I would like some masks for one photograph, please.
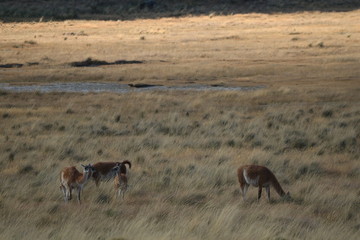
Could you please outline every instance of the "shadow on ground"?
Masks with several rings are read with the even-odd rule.
[[[354,0],[270,0],[200,0],[196,1],[152,0],[124,0],[120,1],[116,0],[52,0],[48,1],[28,0],[13,1],[11,0],[4,0],[0,2],[0,20],[5,21],[43,21],[73,19],[98,20],[128,20],[144,18],[178,17],[190,15],[225,15],[243,13],[287,13],[309,11],[319,11],[323,12],[342,11],[350,11],[360,9],[360,0]]]
[[[120,60],[113,62],[109,62],[100,60],[96,60],[91,58],[87,58],[87,59],[83,61],[75,62],[70,63],[70,66],[75,67],[94,67],[106,65],[113,65],[132,64],[139,64],[143,63],[143,61],[131,60],[132,61],[124,60]]]

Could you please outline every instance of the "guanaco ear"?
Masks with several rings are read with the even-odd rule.
[[[292,200],[292,198],[289,191],[288,193],[287,191],[286,196],[286,197],[288,200]]]

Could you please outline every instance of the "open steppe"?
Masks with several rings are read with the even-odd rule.
[[[0,23],[0,83],[23,84],[41,84],[59,82],[88,82],[139,83],[169,85],[186,85],[265,86],[261,90],[241,92],[235,91],[160,91],[130,92],[125,94],[105,93],[17,93],[0,90],[0,239],[251,239],[357,239],[360,234],[360,26],[360,11],[332,13],[311,12],[286,14],[251,14],[220,16],[205,16],[124,21],[84,21]],[[64,166],[75,165],[80,171],[80,164],[102,161],[117,161],[126,159],[133,163],[129,178],[130,187],[124,200],[115,199],[111,183],[103,183],[98,190],[92,181],[87,184],[82,196],[83,204],[79,205],[73,200],[65,205],[59,187],[59,172]],[[293,199],[289,201],[282,200],[272,190],[272,200],[269,204],[264,197],[256,203],[257,189],[249,188],[247,203],[241,199],[235,171],[241,164],[264,164],[274,172],[285,191],[290,191]],[[73,63],[89,59],[101,61],[97,66],[75,67]]]

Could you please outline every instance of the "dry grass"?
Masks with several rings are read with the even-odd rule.
[[[360,232],[360,181],[359,144],[360,140],[359,45],[358,12],[343,13],[310,13],[286,15],[242,15],[210,18],[206,17],[174,19],[142,20],[131,22],[61,22],[30,24],[2,24],[0,37],[1,51],[1,64],[39,61],[40,64],[21,68],[1,70],[1,82],[24,83],[32,82],[41,83],[56,81],[103,81],[144,82],[167,84],[206,83],[224,83],[230,85],[265,85],[269,88],[253,92],[186,92],[182,91],[115,94],[16,93],[0,92],[0,239],[11,239],[231,239],[357,239]],[[75,201],[65,205],[59,187],[59,172],[62,167],[100,161],[114,161],[128,158],[133,164],[129,179],[130,188],[124,201],[115,200],[111,184],[102,184],[98,190],[92,181],[85,188],[81,207]],[[263,164],[272,169],[285,190],[291,192],[294,201],[282,201],[274,193],[270,204],[264,199],[259,203],[255,202],[257,190],[249,188],[248,203],[241,200],[235,171],[240,165],[250,163]],[[132,60],[145,60],[145,64],[73,69],[68,62],[84,60],[88,57],[111,62],[121,59]],[[66,33],[85,31],[85,36],[62,35]],[[323,47],[315,47],[319,42],[323,42]],[[13,45],[24,45],[18,49]]]
[[[2,239],[20,239],[26,236],[55,239],[68,237],[80,239],[91,238],[110,239],[114,238],[161,239],[213,239],[218,238],[235,239],[240,236],[247,239],[285,238],[296,239],[320,238],[337,239],[345,237],[355,239],[359,232],[359,138],[359,98],[356,91],[350,96],[339,93],[335,101],[316,100],[328,97],[328,93],[312,94],[305,97],[302,92],[295,90],[288,93],[272,90],[264,90],[259,93],[235,93],[231,92],[211,93],[137,93],[121,95],[109,94],[16,94],[8,93],[1,96],[1,145],[2,187],[1,191]],[[130,175],[130,189],[124,201],[114,201],[111,185],[103,184],[98,191],[93,183],[89,183],[83,195],[85,203],[79,208],[76,202],[65,205],[58,187],[59,170],[66,165],[109,160],[130,159],[134,166]],[[244,203],[240,197],[235,171],[238,166],[248,163],[255,163],[267,165],[275,172],[284,188],[292,193],[294,202],[282,202],[275,194],[271,205],[264,200],[259,204],[255,203],[256,189],[249,189],[249,203]],[[327,111],[333,111],[332,117],[323,114]],[[351,103],[348,98],[357,101]]]

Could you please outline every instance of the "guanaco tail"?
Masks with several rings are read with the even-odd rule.
[[[131,162],[127,160],[126,160],[122,162],[99,162],[94,164],[93,166],[95,170],[95,172],[93,175],[93,179],[94,179],[97,186],[98,186],[100,181],[108,181],[114,179],[114,186],[118,196],[122,195],[122,198],[124,198],[126,192],[128,187],[128,183],[127,170],[126,166],[127,164],[130,170],[131,168]]]
[[[240,187],[244,201],[246,198],[246,193],[250,185],[255,186],[253,187],[258,187],[258,201],[260,200],[263,187],[266,190],[268,199],[270,202],[270,186],[272,186],[275,190],[281,197],[290,196],[289,192],[285,193],[275,176],[269,169],[263,166],[253,165],[247,165],[243,166],[237,169],[238,180],[240,184]]]
[[[60,173],[60,184],[61,182],[60,189],[63,191],[65,203],[72,199],[72,189],[76,189],[77,191],[77,197],[79,204],[81,203],[80,199],[80,195],[85,185],[90,178],[94,170],[93,166],[91,164],[87,165],[81,165],[83,169],[83,173],[81,173],[73,166],[64,168]]]

